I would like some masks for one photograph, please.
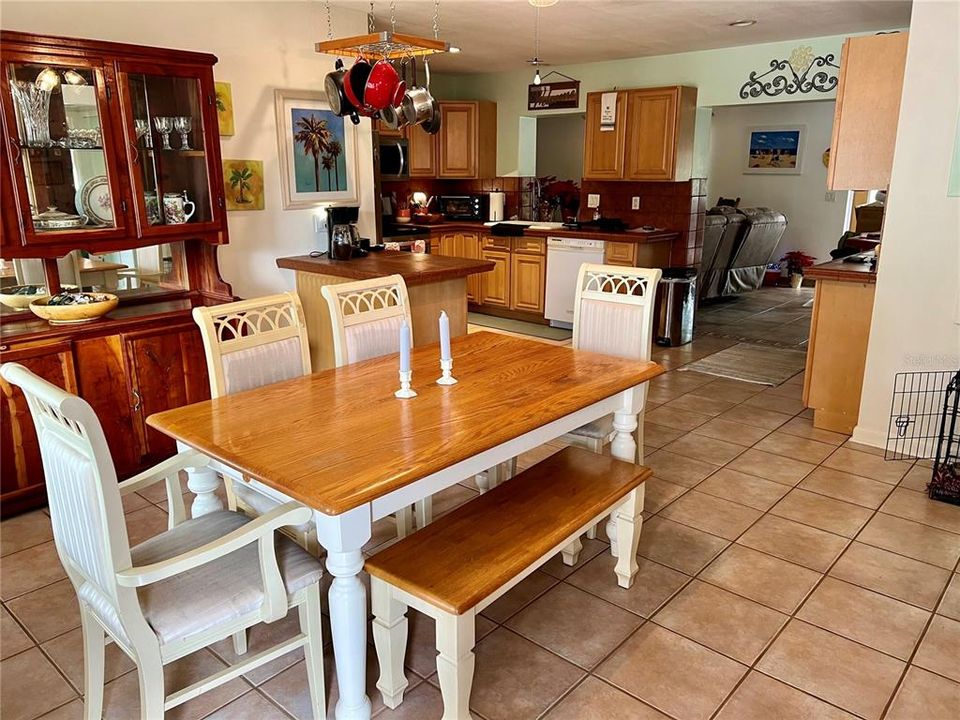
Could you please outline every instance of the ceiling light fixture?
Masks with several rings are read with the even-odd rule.
[[[540,11],[545,1],[551,4],[555,4],[546,0],[529,0],[530,4],[535,7],[535,48],[534,57],[528,62],[535,67],[535,74],[532,82],[535,85],[540,85],[542,81],[539,70],[541,62],[539,58],[539,44],[540,22]]]
[[[741,28],[742,27],[748,27],[757,24],[758,21],[755,19],[744,19],[728,23],[729,27]]]
[[[461,52],[461,48],[457,46],[450,46],[449,51],[450,53],[455,54],[459,53]]]
[[[543,7],[550,7],[556,4],[560,0],[528,0],[529,4],[534,7],[540,8]]]

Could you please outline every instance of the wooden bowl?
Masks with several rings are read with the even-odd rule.
[[[99,301],[85,304],[61,305],[48,305],[49,297],[32,301],[29,306],[30,310],[36,315],[54,325],[65,324],[76,324],[94,321],[116,308],[118,304],[117,296],[107,293],[81,293],[85,295],[103,299]]]
[[[7,288],[0,292],[0,303],[9,307],[19,310],[25,310],[33,301],[49,297],[43,285],[33,285],[29,287],[37,288],[39,292],[28,294],[14,294],[15,291],[26,286],[15,286]]]

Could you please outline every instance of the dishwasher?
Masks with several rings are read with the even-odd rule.
[[[602,264],[604,259],[604,242],[599,240],[569,237],[547,237],[547,244],[545,306],[545,317],[553,327],[572,328],[573,321],[577,279],[581,265],[585,263]]]

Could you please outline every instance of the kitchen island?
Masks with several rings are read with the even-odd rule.
[[[392,251],[383,251],[347,261],[338,261],[323,257],[299,256],[278,258],[278,267],[295,271],[297,292],[303,306],[310,342],[312,367],[316,371],[334,366],[333,338],[329,310],[321,292],[322,286],[400,274],[407,286],[413,326],[414,346],[439,342],[438,317],[442,310],[449,316],[451,336],[465,335],[467,331],[467,280],[469,276],[487,272],[494,268],[494,263],[486,260]]]

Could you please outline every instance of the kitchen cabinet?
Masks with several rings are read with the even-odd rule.
[[[889,185],[899,114],[908,40],[908,32],[847,38],[842,47],[833,129],[828,168],[827,187],[832,190],[858,190],[885,189]]]
[[[673,86],[669,87],[635,89],[618,91],[614,129],[605,131],[601,129],[600,120],[602,93],[588,93],[584,149],[584,179],[599,180],[666,181],[686,181],[691,177],[697,88]]]
[[[44,504],[45,494],[43,470],[38,440],[26,399],[21,391],[0,378],[0,500],[0,509],[5,517]],[[74,394],[77,389],[70,341],[60,341],[26,344],[21,347],[3,345],[2,362],[18,362],[44,379]]]
[[[515,310],[536,313],[542,315],[544,311],[545,281],[545,256],[518,252],[514,252],[511,257],[510,276],[510,309]]]
[[[634,267],[636,262],[636,253],[637,243],[607,241],[604,245],[605,250],[604,263],[612,265],[617,265]]]
[[[479,303],[486,306],[496,306],[506,308],[510,308],[510,298],[511,256],[508,251],[483,248],[482,253],[482,259],[491,261],[495,263],[495,269],[481,275],[481,291]]]
[[[407,147],[409,174],[410,178],[433,178],[437,176],[437,136],[428,134],[419,128],[410,128],[407,137],[408,143]]]
[[[477,259],[481,258],[480,249],[480,234],[469,232],[455,232],[453,233],[442,233],[439,245],[430,249],[435,253],[439,255]],[[481,277],[477,275],[470,275],[467,279],[467,296],[468,302],[478,303],[481,295]]]
[[[440,102],[441,118],[441,129],[437,136],[438,150],[438,178],[468,179],[489,178],[496,176],[497,120],[495,103],[486,101]]]

